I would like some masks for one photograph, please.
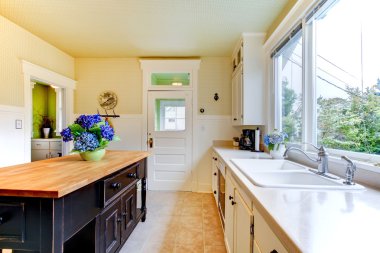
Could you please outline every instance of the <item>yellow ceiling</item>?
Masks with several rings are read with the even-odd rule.
[[[0,0],[0,14],[46,41],[74,57],[158,57],[217,56],[230,56],[234,45],[242,32],[266,32],[272,23],[289,1],[285,0]]]

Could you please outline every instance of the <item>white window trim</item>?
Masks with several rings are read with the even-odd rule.
[[[289,31],[288,27],[294,27],[301,19],[303,24],[302,32],[303,40],[303,45],[308,45],[303,47],[303,62],[304,66],[303,77],[303,83],[309,86],[303,85],[303,92],[304,96],[303,107],[303,143],[313,143],[315,144],[317,140],[316,117],[316,107],[307,105],[314,105],[315,101],[315,76],[314,72],[315,60],[310,57],[310,55],[315,56],[315,43],[309,38],[314,34],[315,30],[314,25],[306,25],[305,15],[317,4],[315,0],[298,1],[278,27],[265,43],[264,47],[267,58],[268,69],[271,70],[268,79],[270,92],[268,92],[275,101],[269,100],[268,107],[275,109],[270,111],[268,129],[270,131],[280,127],[281,116],[278,109],[278,98],[276,74],[277,73],[275,60],[270,58],[270,54],[277,45]],[[364,170],[374,172],[380,174],[380,168],[373,164],[380,163],[380,155],[369,154],[335,149],[327,149],[330,155],[330,162],[344,169],[345,163],[341,161],[341,156],[346,155],[356,162],[358,170]],[[310,145],[304,144],[303,147],[309,154],[316,155],[315,150]]]

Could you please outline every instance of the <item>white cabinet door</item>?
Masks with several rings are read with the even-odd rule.
[[[261,253],[261,251],[257,244],[255,240],[253,242],[254,246],[253,247],[253,253]]]
[[[239,125],[243,124],[243,117],[242,102],[242,98],[243,86],[242,65],[239,65],[234,73],[232,80],[232,124],[235,125]]]
[[[217,155],[214,152],[212,155],[212,191],[217,205],[218,201],[218,183],[217,181],[218,177],[218,170],[216,164]]]
[[[226,176],[226,181],[225,188],[226,192],[225,197],[225,228],[226,246],[227,252],[232,253],[234,252],[234,219],[235,215],[234,208],[234,186],[229,176]]]
[[[39,149],[35,149],[31,151],[31,161],[35,161],[42,160],[50,158],[49,155],[49,150]]]
[[[240,253],[251,253],[253,244],[253,237],[251,233],[251,226],[253,222],[253,216],[252,212],[249,208],[244,202],[242,197],[237,189],[235,189],[235,232],[236,230],[235,237],[235,252]]]

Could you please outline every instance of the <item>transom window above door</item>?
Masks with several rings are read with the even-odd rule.
[[[175,86],[173,87],[189,86],[190,84],[190,73],[152,73],[151,76],[151,85],[154,86]]]

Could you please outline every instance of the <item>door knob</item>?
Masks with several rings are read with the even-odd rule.
[[[150,148],[153,148],[153,138],[149,138],[148,143]]]

